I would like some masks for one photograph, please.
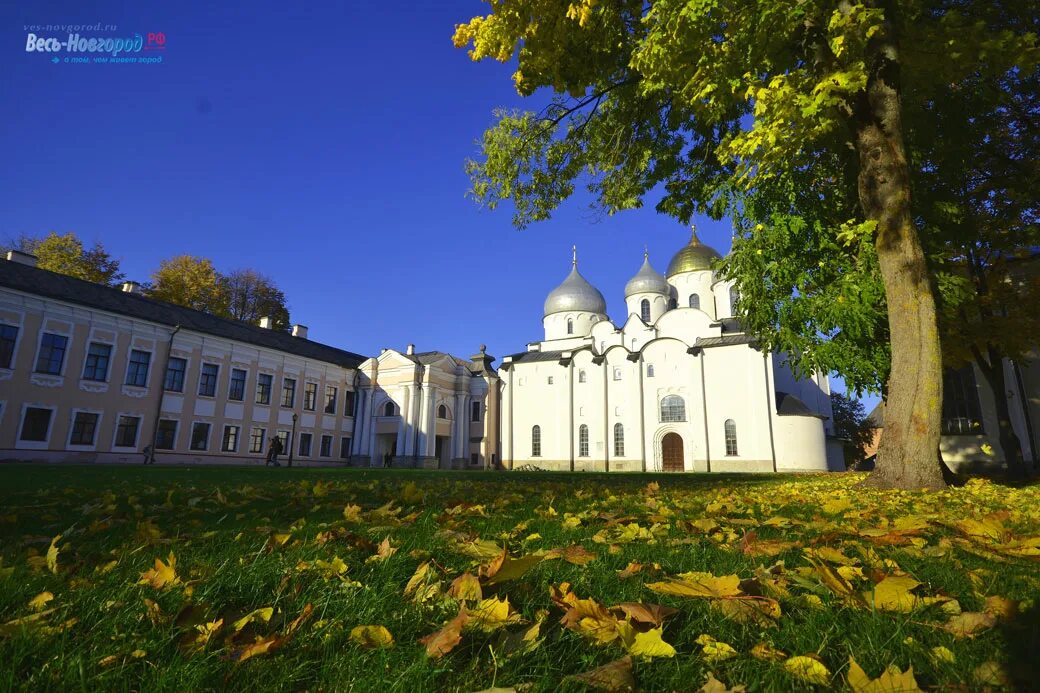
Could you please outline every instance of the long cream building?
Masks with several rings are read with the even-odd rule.
[[[0,459],[91,462],[141,462],[150,445],[158,462],[263,462],[272,436],[283,440],[283,461],[342,463],[367,466],[481,467],[497,463],[497,376],[484,349],[467,361],[442,353],[386,350],[374,359],[309,340],[306,327],[295,325],[291,334],[212,315],[148,299],[132,281],[114,289],[36,268],[34,257],[12,250],[0,264]]]

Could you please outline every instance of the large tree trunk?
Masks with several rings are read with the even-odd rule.
[[[941,357],[935,301],[921,243],[911,220],[909,172],[902,132],[898,45],[891,16],[884,29],[871,40],[872,58],[865,96],[857,105],[854,117],[856,146],[859,159],[858,191],[860,203],[866,218],[877,222],[876,245],[887,301],[892,358],[882,436],[874,472],[866,483],[877,488],[939,488],[945,486],[939,459],[942,388]]]

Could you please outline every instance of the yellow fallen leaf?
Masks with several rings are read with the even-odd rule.
[[[180,584],[181,582],[175,571],[176,559],[173,552],[169,552],[167,564],[158,558],[155,559],[154,568],[142,573],[140,579],[137,584],[147,584],[156,589],[165,589]]]
[[[246,625],[255,621],[262,621],[265,623],[269,622],[274,612],[274,607],[264,607],[253,610],[233,623],[233,629],[236,633],[242,630]]]
[[[468,625],[490,632],[507,625],[520,622],[520,615],[511,610],[508,598],[499,599],[495,597],[481,600],[468,611],[469,617]]]
[[[681,574],[676,578],[671,578],[662,582],[648,583],[646,587],[656,592],[678,596],[691,597],[717,598],[737,595],[741,593],[739,586],[740,580],[737,575],[715,576],[710,573],[695,572]]]
[[[830,685],[830,681],[831,673],[822,663],[817,660],[807,656],[796,656],[790,658],[784,662],[784,669],[790,674],[803,681],[814,684],[824,686]]]
[[[726,660],[737,656],[737,651],[731,646],[726,643],[718,641],[706,634],[702,634],[694,641],[702,646],[702,656],[707,662],[712,664]]]
[[[254,643],[249,644],[237,651],[235,658],[238,664],[260,655],[268,654],[280,644],[281,640],[278,636],[270,636],[266,637],[258,637]]]
[[[937,664],[951,664],[955,663],[956,659],[952,651],[943,646],[935,646],[929,652],[930,658]]]
[[[850,687],[854,693],[913,693],[921,691],[913,675],[912,666],[904,672],[894,665],[890,665],[877,679],[871,679],[852,657],[850,657],[847,678]]]
[[[745,693],[746,687],[742,685],[736,685],[731,688],[727,686],[716,678],[712,672],[709,672],[707,679],[704,684],[699,690],[699,693]]]
[[[131,658],[139,659],[147,656],[147,651],[140,649],[134,649],[130,654]]]
[[[636,685],[632,670],[632,659],[630,655],[623,658],[580,674],[569,676],[568,679],[577,681],[589,687],[613,693],[628,693],[636,690]]]
[[[344,507],[343,513],[344,519],[349,522],[359,523],[362,521],[361,514],[362,510],[360,506],[351,504]]]
[[[455,579],[452,583],[448,591],[448,595],[459,601],[478,601],[483,598],[482,589],[478,578],[472,574],[467,572]]]
[[[195,626],[196,634],[195,638],[191,641],[191,646],[197,649],[204,649],[211,639],[222,627],[223,623],[223,618],[218,620],[201,624]]]
[[[996,624],[996,618],[993,614],[985,612],[963,612],[950,618],[943,628],[957,637],[973,637],[980,632],[988,629],[992,627]]]
[[[427,561],[418,566],[415,572],[406,585],[404,593],[405,596],[411,596],[421,585],[425,584],[430,570],[430,562]]]
[[[452,650],[461,640],[461,632],[469,618],[464,606],[461,606],[457,616],[443,625],[439,630],[421,639],[420,643],[426,645],[426,653],[428,657],[438,659]]]
[[[997,661],[988,661],[975,668],[973,675],[974,680],[981,684],[990,686],[1007,687],[1008,683],[1007,676],[1002,666]]]
[[[629,623],[625,621],[619,621],[617,625],[621,640],[630,655],[644,658],[665,657],[675,657],[676,651],[673,646],[663,640],[663,628],[654,628],[644,632],[639,632]]]
[[[782,651],[765,642],[759,642],[751,649],[751,654],[754,658],[765,661],[780,661],[786,659],[787,655]]]
[[[40,611],[44,609],[47,603],[48,603],[54,599],[54,595],[48,591],[44,591],[39,594],[29,601],[28,606],[35,611]]]
[[[46,554],[46,563],[47,567],[53,574],[57,574],[58,570],[58,561],[59,549],[57,546],[57,542],[62,538],[62,534],[57,534],[51,541]]]
[[[385,537],[383,541],[378,545],[376,554],[367,558],[366,563],[376,562],[385,560],[397,552],[398,548],[390,546],[389,537]]]
[[[393,646],[394,642],[391,634],[383,625],[364,625],[355,627],[350,631],[349,639],[362,647],[371,648],[388,648]]]
[[[910,612],[916,608],[937,602],[946,601],[942,598],[919,597],[910,592],[921,583],[908,576],[888,576],[875,585],[873,589],[862,594],[863,598],[868,605],[880,610],[900,612]]]

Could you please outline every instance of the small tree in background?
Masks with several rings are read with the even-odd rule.
[[[228,293],[230,317],[246,322],[255,323],[262,317],[270,317],[273,322],[271,328],[284,331],[289,329],[291,323],[284,292],[277,286],[271,278],[253,269],[237,269],[224,276]]]
[[[230,317],[230,296],[226,280],[216,269],[209,259],[185,255],[180,255],[160,262],[159,268],[153,273],[149,294],[152,298],[210,313],[222,317]]]
[[[830,396],[833,415],[834,434],[843,441],[846,466],[849,471],[855,470],[865,460],[865,449],[871,440],[871,432],[865,425],[866,416],[864,407],[861,402],[842,393],[832,392]]]
[[[91,248],[85,248],[81,240],[72,232],[61,234],[52,231],[45,236],[40,238],[23,235],[12,244],[15,249],[37,256],[37,266],[50,271],[84,280],[106,285],[117,284],[125,278],[120,271],[120,261],[111,256],[100,242],[96,242]]]

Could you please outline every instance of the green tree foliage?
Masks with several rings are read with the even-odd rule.
[[[291,321],[284,293],[277,287],[272,279],[252,269],[239,269],[229,273],[224,278],[228,293],[229,303],[229,316],[238,320],[255,323],[262,317],[272,317],[272,328],[284,331],[289,329]]]
[[[22,236],[15,242],[14,247],[19,250],[37,256],[37,267],[54,272],[101,284],[112,285],[122,281],[124,276],[120,271],[120,261],[112,257],[99,241],[89,248],[85,248],[81,240],[72,232],[61,234],[52,231],[42,238]]]
[[[733,217],[744,238],[781,227],[769,245],[753,248],[761,263],[793,261],[799,270],[782,275],[777,297],[808,289],[815,302],[777,306],[775,318],[792,340],[819,332],[833,341],[845,329],[852,344],[878,323],[877,298],[882,291],[889,305],[887,332],[874,340],[892,346],[885,433],[873,482],[880,486],[938,486],[943,483],[934,456],[938,448],[941,368],[935,299],[919,231],[910,208],[912,175],[904,140],[903,101],[935,101],[939,85],[958,83],[973,74],[985,80],[1036,65],[1037,37],[1004,3],[914,2],[807,2],[803,0],[610,2],[580,0],[565,6],[550,0],[491,0],[491,13],[456,27],[455,44],[470,47],[472,59],[518,60],[514,83],[522,96],[546,87],[556,94],[541,113],[502,112],[483,138],[483,160],[468,162],[475,198],[490,207],[511,199],[518,227],[547,217],[583,180],[598,206],[610,213],[641,205],[652,193],[660,211],[686,221],[696,212]],[[847,366],[864,384],[885,355],[875,353]],[[861,307],[851,328],[832,304]],[[805,252],[797,239],[807,235],[820,239]],[[804,254],[817,258],[814,270]],[[840,343],[829,352],[840,357]]]
[[[864,452],[866,447],[871,441],[872,431],[863,424],[866,418],[864,406],[860,401],[842,393],[832,392],[830,397],[832,408],[832,420],[835,435],[843,441],[845,461],[848,470],[855,470],[864,459]]]
[[[161,261],[159,268],[152,275],[149,294],[152,298],[210,313],[222,317],[230,317],[230,296],[226,280],[216,269],[209,259],[185,255],[181,255]]]

